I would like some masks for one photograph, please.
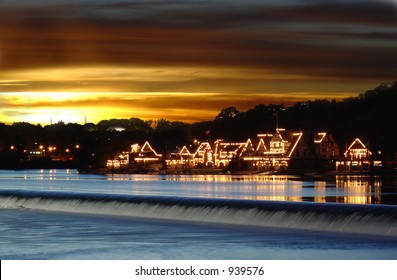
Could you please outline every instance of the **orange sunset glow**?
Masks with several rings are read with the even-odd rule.
[[[396,3],[392,1],[351,0],[347,1],[299,1],[295,0],[265,1],[250,0],[246,1],[158,1],[154,3],[129,0],[93,1],[40,0],[36,1],[18,0],[3,0],[0,5],[0,123],[25,122],[46,124],[59,121],[82,123],[87,120],[96,123],[103,119],[118,118],[166,119],[178,121],[193,122],[213,119],[223,107],[235,106],[240,110],[246,110],[258,104],[282,104],[291,105],[296,102],[317,99],[341,99],[354,96],[384,81],[395,80],[397,59],[395,29],[397,25]]]

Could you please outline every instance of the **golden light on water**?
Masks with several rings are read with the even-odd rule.
[[[178,175],[174,176],[170,175],[166,177],[160,176],[131,175],[119,174],[112,174],[107,177],[107,180],[143,182],[158,181],[164,180],[178,182],[194,182],[207,183],[207,187],[202,186],[201,193],[194,193],[206,197],[237,199],[277,201],[293,201],[297,202],[310,201],[321,203],[331,202],[353,204],[376,204],[381,203],[381,179],[375,179],[372,183],[366,176],[336,176],[336,182],[318,181],[307,182],[301,181],[300,177],[277,175],[247,175],[241,176],[219,175]],[[145,189],[148,193],[157,192],[156,187]]]

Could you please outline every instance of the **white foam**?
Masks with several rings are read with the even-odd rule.
[[[316,211],[316,209],[302,211],[298,209],[260,209],[256,207],[233,207],[220,203],[220,207],[213,203],[201,205],[197,203],[191,204],[187,203],[169,202],[165,203],[149,201],[127,201],[72,198],[63,199],[47,197],[0,196],[0,208],[16,209],[21,208],[25,209],[103,215],[112,215],[153,219],[164,219],[197,222],[217,223],[247,226],[272,227],[335,232],[383,235],[397,237],[397,220],[394,216],[387,213],[374,215],[367,211],[363,213],[357,212],[330,212]]]

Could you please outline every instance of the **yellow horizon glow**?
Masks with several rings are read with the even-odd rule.
[[[209,67],[193,67],[115,66],[100,65],[96,66],[55,67],[51,68],[10,70],[1,72],[0,83],[0,122],[10,123],[17,122],[27,122],[35,124],[47,124],[61,121],[67,123],[82,123],[86,121],[96,123],[102,120],[114,118],[128,118],[136,117],[145,120],[150,120],[163,118],[172,121],[192,122],[213,120],[222,109],[231,106],[235,106],[242,111],[253,108],[259,104],[283,104],[290,105],[296,102],[317,99],[341,99],[357,95],[362,90],[371,88],[374,84],[352,83],[336,83],[331,79],[321,79],[286,73],[278,73],[262,69]]]
[[[100,121],[114,118],[127,119],[135,117],[145,120],[153,120],[162,118],[172,121],[180,121],[190,123],[214,119],[221,109],[230,106],[235,106],[242,111],[252,108],[259,104],[262,94],[249,94],[237,96],[232,100],[233,95],[227,95],[220,93],[206,93],[172,92],[107,93],[81,93],[59,92],[32,92],[14,93],[3,93],[0,102],[6,105],[0,111],[0,121],[9,124],[16,122],[28,122],[34,124],[47,124],[60,122],[81,124],[85,122],[96,123]],[[310,100],[313,94],[304,92],[293,92],[292,94],[298,100]],[[291,97],[280,98],[277,94],[267,94],[268,99],[281,101],[278,104],[288,101]],[[340,96],[332,95],[323,97],[341,99],[353,93],[341,93]],[[164,102],[174,102],[174,106],[167,106]],[[193,104],[188,104],[190,100],[194,100]],[[201,108],[198,102],[204,102]],[[212,107],[211,102],[218,105]]]
[[[151,102],[144,102],[148,99],[168,99],[172,97],[176,99],[181,98],[188,98],[197,95],[192,93],[168,93],[164,92],[134,93],[93,93],[43,92],[27,92],[23,93],[5,93],[0,97],[3,99],[2,103],[6,103],[6,108],[0,109],[0,121],[9,124],[16,122],[28,122],[32,124],[40,124],[44,125],[52,123],[62,122],[67,123],[82,123],[86,122],[97,123],[102,120],[122,118],[127,119],[135,117],[145,120],[150,120],[164,118],[173,121],[178,121],[191,122],[208,119],[212,119],[218,112],[218,110],[198,110],[193,114],[191,108],[160,108],[150,109]],[[130,104],[123,106],[122,102],[133,102],[137,101],[137,107]],[[208,97],[213,96],[213,94],[204,94],[200,97]],[[106,103],[106,99],[116,104]]]

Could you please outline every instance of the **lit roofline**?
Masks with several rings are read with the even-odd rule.
[[[246,151],[249,145],[253,147],[252,142],[250,138],[248,138],[246,143],[244,144],[246,145],[243,145],[242,149],[239,155],[240,156]]]
[[[246,143],[245,144],[244,150],[245,149],[247,149],[250,144],[252,147],[252,142],[250,138],[248,138]]]
[[[321,143],[324,139],[327,133],[325,132],[320,132],[316,134],[321,135],[322,135],[321,139],[319,140],[314,140],[314,143]]]
[[[255,150],[257,153],[259,150],[259,146],[260,148],[261,143],[263,143],[263,147],[265,148],[265,151],[268,151],[268,149],[265,144],[263,139],[261,138]]]
[[[187,145],[184,145],[179,153],[179,154],[184,155],[188,154],[186,155],[192,155],[190,151],[186,146]],[[188,151],[184,153],[183,152],[184,150]]]
[[[288,153],[288,157],[291,157],[292,154],[300,140],[303,134],[304,133],[300,132],[298,133],[293,133],[294,136],[299,136],[297,140],[296,140],[294,145],[289,154]]]
[[[205,152],[205,150],[203,149],[199,149],[203,146],[209,147],[209,149],[211,152],[211,153],[213,152],[211,146],[209,142],[201,142],[199,146],[193,155],[195,158],[196,156],[200,151]]]
[[[351,147],[357,142],[358,142],[365,148],[370,155],[372,154],[369,150],[362,142],[359,138],[356,138],[345,152],[344,155],[346,158],[347,156],[347,154],[350,149],[351,151]]]
[[[157,154],[157,153],[151,146],[147,140],[142,147],[141,149],[141,153],[142,151],[146,145],[147,146],[148,146],[150,150],[154,152],[155,156],[162,156],[161,154]]]

